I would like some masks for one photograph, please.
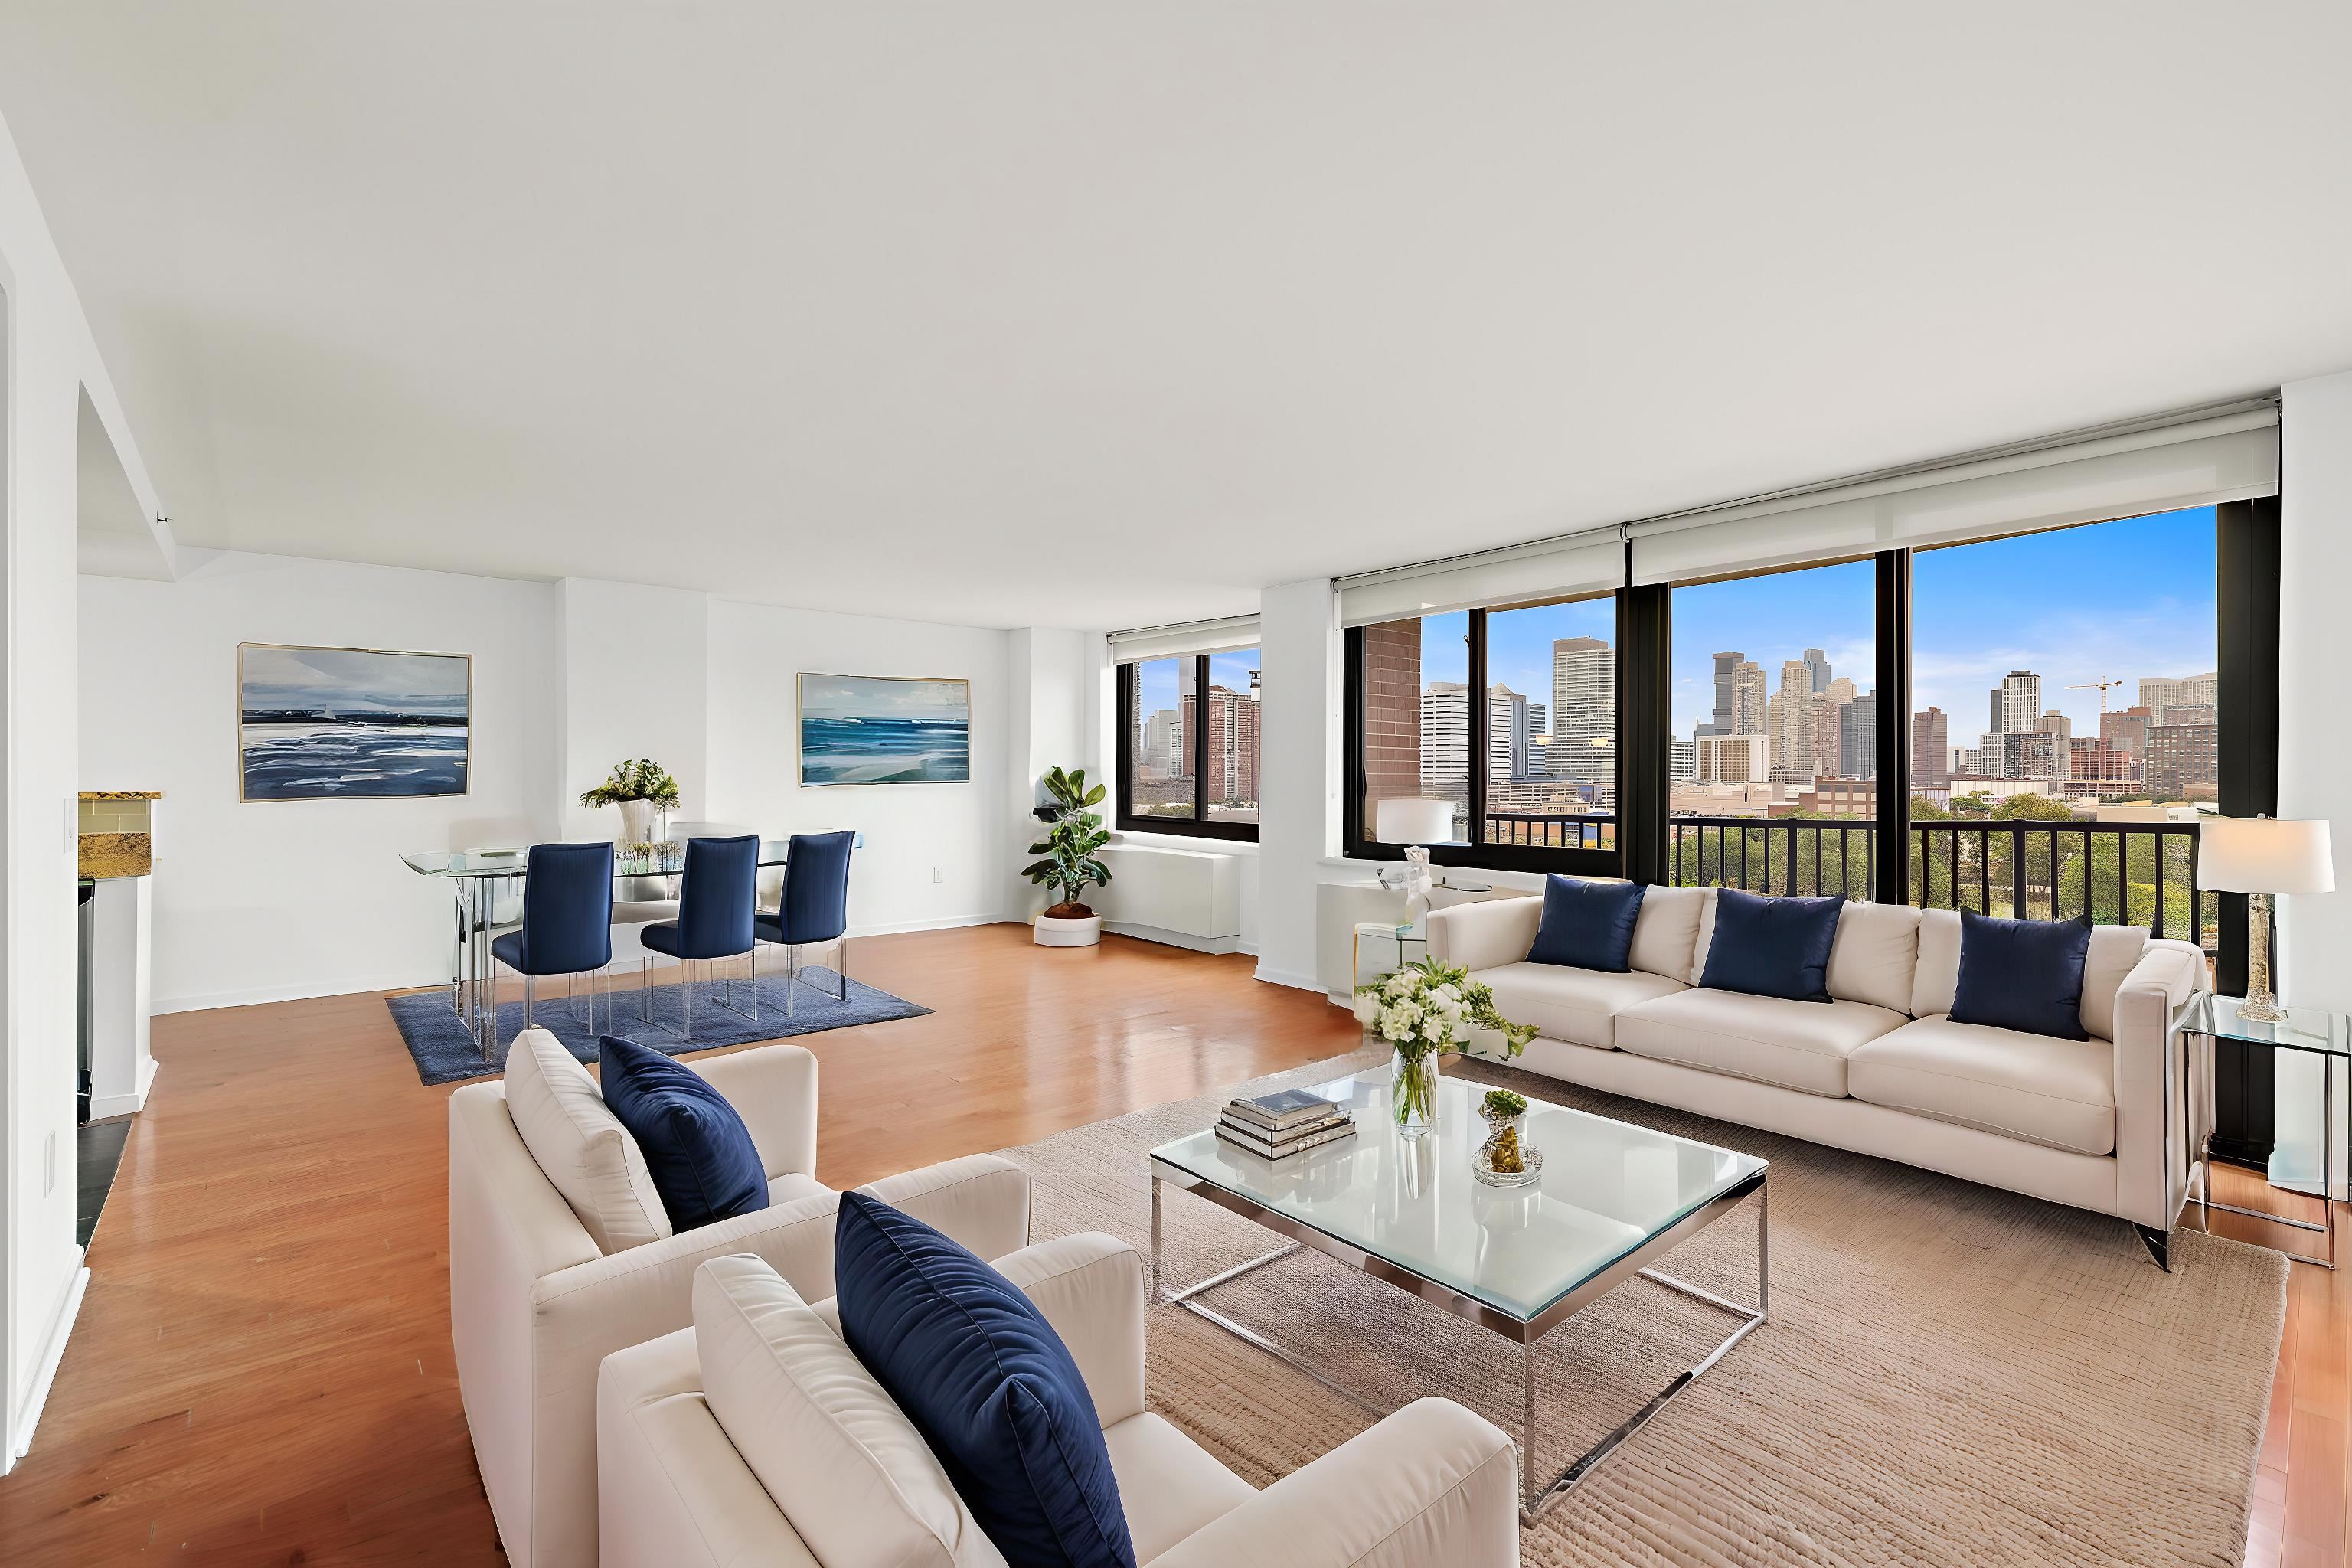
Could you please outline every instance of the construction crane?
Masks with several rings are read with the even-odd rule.
[[[2120,679],[2110,679],[2099,682],[2068,685],[2065,689],[2098,689],[2101,697],[2101,710],[2103,718],[2107,713],[2107,693],[2110,689],[2121,687],[2126,683]]]

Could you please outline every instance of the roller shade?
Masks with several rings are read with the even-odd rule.
[[[2097,521],[2275,494],[2278,471],[2277,410],[2269,402],[2200,413],[1846,484],[1632,523],[1633,583],[1641,584],[1685,580]]]
[[[1113,661],[1122,663],[1158,658],[1217,653],[1255,647],[1260,643],[1259,616],[1250,616],[1111,633],[1108,639]]]
[[[1339,578],[1342,625],[1354,626],[1476,607],[1494,607],[1615,591],[1624,581],[1624,543],[1619,529],[1611,528],[1447,560]]]

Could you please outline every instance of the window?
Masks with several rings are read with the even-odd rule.
[[[1777,893],[1871,895],[1872,831],[1877,811],[1876,563],[1867,560],[1676,587],[1671,592],[1669,860],[1675,881],[1688,885],[1723,884]]]
[[[1618,783],[1616,598],[1612,595],[1503,610],[1468,610],[1360,626],[1349,633],[1347,842],[1350,855],[1394,858],[1402,845],[1381,838],[1382,803],[1398,800],[1445,801],[1445,837],[1432,846],[1440,863],[1538,867],[1613,873],[1618,868],[1614,810]]]
[[[1257,837],[1260,754],[1260,664],[1256,648],[1134,661],[1118,665],[1120,748],[1118,758],[1118,825],[1124,830],[1187,834],[1253,840]]]
[[[2216,510],[2206,507],[1916,552],[1913,560],[1913,879],[1915,901],[2039,919],[2089,910],[2097,921],[2150,925],[2173,937],[2210,940],[2219,922],[2212,895],[2193,900],[2193,820],[2218,804],[2221,692],[2218,652]],[[2064,594],[2021,600],[2024,584],[2069,584]]]

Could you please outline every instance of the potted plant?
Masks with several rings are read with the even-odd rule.
[[[1391,1046],[1391,1110],[1399,1131],[1412,1137],[1425,1132],[1435,1123],[1435,1096],[1440,1058],[1466,1050],[1474,1028],[1499,1033],[1507,1056],[1516,1057],[1535,1036],[1536,1026],[1513,1024],[1498,1013],[1489,986],[1471,980],[1466,969],[1423,958],[1356,989],[1355,1016]]]
[[[616,763],[604,782],[581,795],[580,805],[595,810],[613,804],[620,806],[623,819],[622,843],[633,845],[654,840],[655,812],[675,809],[681,802],[681,794],[676,780],[659,763],[642,758]]]
[[[1034,815],[1049,828],[1042,838],[1030,846],[1029,853],[1042,857],[1024,868],[1028,880],[1050,888],[1055,901],[1036,918],[1033,940],[1041,946],[1082,946],[1099,943],[1101,917],[1082,900],[1088,885],[1108,885],[1112,872],[1095,856],[1110,840],[1100,814],[1091,809],[1105,800],[1106,788],[1098,784],[1089,788],[1084,769],[1066,772],[1056,765],[1041,781],[1050,800],[1034,807]]]

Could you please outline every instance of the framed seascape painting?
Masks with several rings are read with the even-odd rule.
[[[273,645],[247,643],[237,647],[241,799],[247,801],[462,795],[468,791],[471,658],[469,655]]]
[[[803,672],[799,675],[800,780],[803,784],[868,784],[969,782],[970,687],[965,679],[848,676]]]

